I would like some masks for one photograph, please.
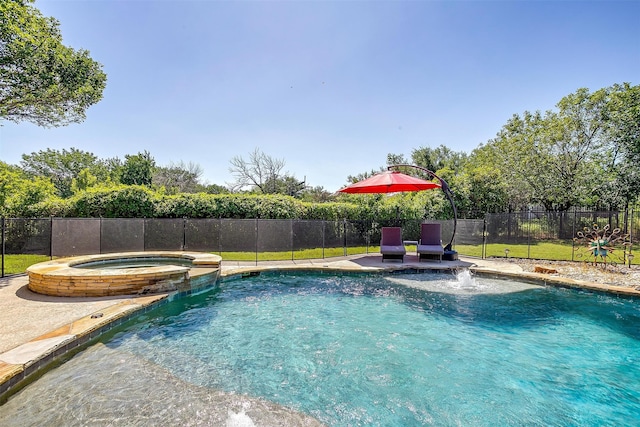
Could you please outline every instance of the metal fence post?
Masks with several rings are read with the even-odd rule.
[[[258,263],[258,249],[259,229],[259,220],[257,217],[255,220],[255,228],[254,226],[255,234],[255,264],[257,267]]]
[[[221,255],[222,255],[222,237],[223,239],[222,230],[222,223],[223,219],[222,218],[218,218],[218,254]]]
[[[487,231],[487,214],[483,219],[483,224],[482,241],[481,258],[484,259],[486,258],[486,247],[487,241],[486,243]]]
[[[53,229],[54,217],[52,216],[50,216],[50,221],[49,246],[49,251],[50,259],[53,259]]]
[[[185,217],[183,217],[183,235],[182,246],[181,250],[184,251],[186,247],[186,228],[187,218]]]
[[[326,258],[325,257],[325,249],[326,243],[325,239],[326,227],[326,220],[323,220],[322,223],[322,259]]]
[[[346,219],[343,219],[343,256],[347,256],[347,223]]]
[[[5,277],[5,219],[6,218],[2,217],[1,224],[1,228],[2,250],[1,273],[1,277]]]
[[[530,253],[531,249],[531,214],[529,209],[527,217],[527,226],[528,224],[527,231],[527,259],[530,259],[531,257]]]
[[[629,241],[630,245],[629,247],[629,251],[632,252],[633,248],[633,235],[634,215],[634,211],[632,207],[631,210],[629,217],[630,218],[629,231]]]
[[[368,226],[367,232],[366,235],[366,253],[368,256],[370,247],[371,242],[372,226],[373,221],[371,220],[367,220],[369,225]]]
[[[574,217],[572,229],[572,250],[571,259],[572,263],[574,261],[575,249],[575,240],[576,232],[575,232],[577,217],[577,212],[578,211],[574,210]]]

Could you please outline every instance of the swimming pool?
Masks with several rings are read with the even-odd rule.
[[[100,345],[93,346],[33,383],[0,408],[0,425],[84,425],[109,421],[113,425],[225,425],[232,417],[246,414],[245,425],[270,425],[275,417],[288,417],[289,425],[314,425],[308,415],[330,426],[507,425],[628,425],[636,423],[640,407],[640,301],[572,290],[485,279],[434,274],[334,275],[302,273],[264,273],[258,276],[226,281],[217,290],[172,302],[145,314]]]

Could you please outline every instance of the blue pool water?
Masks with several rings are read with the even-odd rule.
[[[102,346],[93,347],[43,377],[0,408],[0,424],[10,419],[14,409],[37,425],[61,420],[48,412],[59,406],[82,408],[78,425],[110,415],[109,405],[115,405],[96,384],[117,389],[119,414],[162,401],[172,409],[163,416],[174,417],[181,410],[188,414],[190,405],[198,406],[189,417],[194,426],[213,405],[202,395],[218,389],[239,396],[258,397],[308,415],[330,426],[521,426],[556,426],[635,425],[640,419],[640,301],[566,289],[550,288],[485,279],[431,274],[408,274],[385,276],[286,274],[274,273],[223,282],[219,290],[173,302],[142,316]],[[224,425],[225,417],[241,410],[237,404],[233,412],[223,411],[211,425]],[[241,425],[261,425],[247,403],[243,408],[252,419]],[[25,416],[25,407],[46,395],[46,400]],[[91,414],[81,400],[87,398],[101,415]],[[154,425],[143,417],[135,425]],[[135,424],[125,417],[120,425]]]

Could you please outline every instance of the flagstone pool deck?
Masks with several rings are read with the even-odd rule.
[[[140,296],[85,297],[56,297],[37,294],[27,289],[28,279],[26,274],[0,279],[0,404],[3,395],[30,375],[47,366],[58,357],[83,345],[142,310],[150,309],[158,302],[168,298],[173,293],[162,293]],[[632,288],[584,282],[546,274],[524,272],[520,266],[510,263],[466,257],[453,261],[418,261],[417,256],[408,254],[403,261],[383,261],[380,253],[333,258],[306,260],[253,262],[221,261],[221,277],[227,277],[259,271],[288,270],[355,272],[375,272],[405,270],[455,270],[468,267],[477,274],[503,276],[543,284],[585,288],[590,290],[640,296],[640,291]],[[205,268],[200,273],[194,268],[191,276],[211,272]]]

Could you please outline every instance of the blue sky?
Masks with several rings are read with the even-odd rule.
[[[228,167],[234,155],[247,159],[254,148],[286,162],[285,171],[310,184],[334,192],[346,184],[346,177],[384,166],[388,152],[410,157],[412,149],[444,145],[456,151],[470,151],[493,137],[514,113],[553,109],[561,98],[584,86],[593,91],[620,82],[640,83],[640,1],[301,1],[37,0],[35,5],[45,15],[59,19],[65,45],[89,50],[93,59],[103,64],[108,80],[103,100],[89,109],[84,123],[58,128],[42,128],[26,123],[4,123],[0,130],[0,160],[18,165],[22,154],[48,149],[79,148],[104,158],[149,151],[160,166],[179,161],[198,163],[204,170],[203,180],[220,185],[234,181]]]

